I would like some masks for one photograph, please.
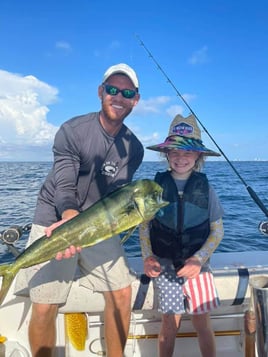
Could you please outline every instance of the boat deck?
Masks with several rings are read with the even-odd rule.
[[[244,312],[248,310],[251,293],[250,279],[255,279],[264,275],[268,277],[268,269],[267,252],[219,253],[214,255],[211,261],[216,284],[222,305],[213,312],[211,317],[216,337],[217,349],[217,357],[240,357],[245,356]],[[62,306],[57,321],[57,357],[96,356],[105,356],[103,324],[103,314],[104,302],[102,294],[95,293],[78,285],[75,281],[66,305]],[[156,308],[155,299],[152,283],[149,279],[145,279],[142,273],[142,263],[140,258],[132,258],[130,263],[135,275],[132,286],[133,293],[132,300],[133,309],[130,329],[124,357],[142,356],[155,357],[157,353],[157,335],[159,331],[161,316]],[[27,339],[27,333],[31,306],[28,297],[14,297],[12,287],[0,310],[0,334],[8,338],[6,357],[10,356],[14,348],[21,352],[18,356],[30,356]],[[77,313],[86,312],[88,323],[88,336],[84,351],[76,351],[65,334],[64,319],[65,313]],[[176,341],[176,351],[175,356],[186,357],[199,357],[199,350],[197,340],[188,316],[185,314]]]

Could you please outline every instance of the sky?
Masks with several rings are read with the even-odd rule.
[[[66,1],[0,0],[0,161],[51,161],[53,140],[56,132],[62,123],[74,116],[100,110],[100,104],[97,89],[107,68],[114,64],[124,62],[134,68],[139,78],[141,99],[125,123],[138,137],[145,147],[162,142],[167,135],[170,123],[176,114],[187,116],[193,111],[198,118],[204,144],[213,150],[222,151],[229,160],[268,160],[268,0],[204,0],[126,1],[70,0]],[[158,153],[145,149],[145,161],[160,160]],[[186,106],[180,96],[187,102]]]

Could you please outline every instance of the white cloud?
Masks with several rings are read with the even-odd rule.
[[[173,119],[177,114],[179,114],[183,115],[184,107],[180,105],[172,105],[166,109],[167,114]]]
[[[55,45],[56,48],[62,50],[67,51],[65,52],[70,52],[72,49],[71,45],[68,42],[64,41],[57,41]]]
[[[30,146],[45,146],[51,143],[58,128],[47,122],[47,114],[49,111],[49,106],[57,101],[58,90],[55,88],[39,80],[33,76],[25,76],[0,70],[0,123],[1,129],[0,133],[1,153],[1,158],[5,157],[5,150],[8,159],[9,152],[16,153],[16,147],[20,151]]]
[[[202,48],[198,50],[193,53],[189,60],[189,63],[193,65],[207,63],[209,61],[208,52],[208,48],[207,46],[203,46]]]
[[[112,41],[108,47],[108,48],[112,50],[116,50],[121,47],[120,42],[116,40],[114,41]]]
[[[187,104],[188,104],[195,99],[196,99],[196,95],[194,94],[193,94],[186,93],[182,95],[183,98]]]
[[[148,135],[140,135],[139,138],[142,142],[144,146],[151,145],[151,143],[156,143],[159,139],[160,141],[160,136],[158,132],[153,132],[152,134]]]
[[[141,98],[138,104],[134,109],[135,114],[141,114],[143,115],[151,113],[159,113],[163,107],[165,105],[171,100],[170,97],[166,96],[157,96],[159,97],[150,98],[145,100]]]
[[[94,57],[97,57],[110,58],[111,54],[115,53],[121,47],[121,43],[119,41],[115,40],[113,41],[111,41],[107,46],[102,48],[98,48],[94,49],[93,53]]]
[[[184,106],[186,105],[172,104],[175,99],[177,102],[177,98],[166,96],[159,96],[157,97],[152,97],[148,99],[140,99],[138,105],[134,108],[133,113],[136,118],[127,123],[130,129],[134,131],[145,147],[155,144],[164,140],[168,134],[168,129],[173,118],[178,114],[186,116],[189,110]],[[159,153],[150,152],[150,150],[145,150],[145,160],[159,160]],[[196,95],[186,94],[182,96],[190,102]],[[158,130],[154,131],[157,126]],[[145,116],[147,120],[143,120]]]

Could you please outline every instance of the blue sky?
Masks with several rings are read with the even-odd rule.
[[[140,43],[136,35],[141,39],[218,145],[230,160],[268,160],[267,138],[268,128],[268,0],[245,1],[239,0],[197,0],[179,1],[169,0],[154,2],[143,0],[127,1],[70,0],[66,1],[0,0],[0,33],[1,39],[0,62],[0,161],[46,161],[52,159],[51,149],[55,132],[64,121],[76,115],[99,110],[100,105],[96,90],[106,69],[111,65],[122,62],[127,63],[135,69],[140,81],[141,101],[125,122],[146,146],[165,140],[170,122],[176,114],[188,115],[189,111]],[[145,160],[159,160],[158,153],[146,150]],[[203,132],[203,141],[209,148],[216,149],[210,138]]]

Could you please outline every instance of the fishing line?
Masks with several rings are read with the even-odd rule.
[[[267,217],[268,217],[268,211],[267,209],[261,200],[256,193],[245,181],[225,154],[205,127],[199,119],[196,114],[182,95],[171,80],[163,69],[154,57],[147,47],[137,34],[136,37],[140,43],[140,45],[144,48],[148,55],[153,61],[158,69],[159,69],[166,79],[167,81],[175,91],[177,95],[182,101],[196,119],[202,128],[206,133],[215,145],[219,151],[228,163],[240,180],[246,188],[251,197]]]

